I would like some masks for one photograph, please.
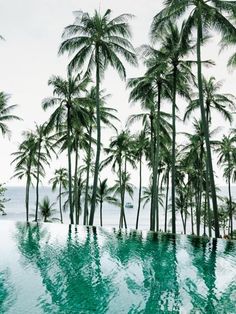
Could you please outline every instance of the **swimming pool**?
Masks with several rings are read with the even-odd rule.
[[[75,314],[80,313],[208,313],[236,313],[236,241],[215,240],[203,238],[147,233],[90,227],[78,227],[55,224],[31,224],[8,222],[0,223],[0,313],[28,314],[51,313]]]

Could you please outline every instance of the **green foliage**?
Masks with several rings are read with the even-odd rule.
[[[5,197],[5,193],[7,190],[8,189],[4,186],[5,185],[0,183],[0,213],[1,211],[3,216],[4,215],[6,214],[4,208],[5,210],[5,203],[9,201],[11,199],[6,199]]]
[[[48,222],[48,218],[50,218],[53,214],[55,211],[54,206],[55,204],[50,202],[50,200],[48,196],[44,197],[42,201],[39,204],[39,206],[41,213],[42,218],[43,216],[44,222]]]

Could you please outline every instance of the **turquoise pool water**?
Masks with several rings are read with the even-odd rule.
[[[121,232],[110,229],[78,227],[63,225],[43,224],[39,225],[33,224],[2,222],[0,226],[0,313],[28,314],[47,313],[75,314],[80,313],[197,313],[236,313],[236,242],[221,240],[216,241],[192,237],[165,235],[158,235],[151,233],[131,232]]]

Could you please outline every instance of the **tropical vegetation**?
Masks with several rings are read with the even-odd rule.
[[[110,9],[102,13],[96,10],[92,13],[76,11],[74,22],[64,28],[58,55],[69,55],[66,78],[54,74],[47,83],[52,89],[52,96],[42,100],[42,108],[50,113],[48,120],[23,134],[23,139],[13,157],[16,178],[26,179],[26,220],[29,221],[30,203],[30,185],[35,184],[36,190],[35,221],[38,221],[38,209],[45,222],[50,217],[53,206],[49,198],[44,198],[40,203],[39,186],[53,160],[57,158],[62,161],[67,157],[67,163],[56,170],[49,183],[56,192],[61,224],[66,220],[62,210],[68,208],[70,224],[105,225],[107,209],[103,206],[119,206],[119,219],[115,222],[119,228],[133,227],[137,229],[143,227],[142,216],[148,217],[150,231],[179,232],[218,237],[226,233],[233,238],[236,212],[232,186],[236,179],[236,131],[234,127],[235,96],[223,90],[223,84],[207,72],[206,67],[218,67],[214,60],[203,60],[202,51],[212,35],[219,34],[221,49],[235,44],[236,32],[236,1],[204,0],[165,0],[163,9],[155,14],[150,25],[150,41],[135,49],[132,43],[130,24],[132,15],[124,14],[114,17]],[[104,87],[104,78],[109,67],[125,81],[130,102],[138,108],[121,126],[118,112],[111,103]],[[0,96],[0,130],[3,135],[10,133],[6,122],[19,118],[11,113],[15,106],[8,106],[9,96],[2,92]],[[216,185],[218,171],[222,171],[228,193],[224,195]],[[142,65],[142,72],[132,78],[127,75],[129,68],[138,64]],[[133,221],[129,221],[130,209],[126,208],[126,201],[134,198]],[[216,121],[223,118],[227,131],[222,137]],[[226,63],[232,68],[236,63],[235,53]]]

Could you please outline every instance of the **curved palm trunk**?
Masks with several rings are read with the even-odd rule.
[[[172,114],[172,159],[171,165],[172,173],[171,181],[172,209],[172,233],[175,234],[176,232],[176,219],[175,198],[175,192],[176,172],[176,166],[175,168],[176,160],[176,95],[177,75],[177,65],[174,64],[173,73],[173,93]]]
[[[79,151],[77,139],[76,138],[76,142],[75,159],[75,165],[74,182],[74,200],[75,216],[76,224],[78,224],[79,209],[78,192],[78,159]]]
[[[100,64],[99,57],[99,48],[100,47],[96,46],[95,58],[96,66],[96,113],[97,133],[97,148],[95,164],[94,180],[93,185],[93,189],[91,205],[91,210],[89,220],[89,225],[93,225],[95,211],[96,205],[96,201],[97,187],[99,171],[100,161],[101,141],[101,136],[100,115],[100,102],[99,98],[100,88],[100,73],[99,62]]]
[[[72,175],[71,156],[71,140],[70,138],[71,134],[70,129],[71,131],[71,114],[70,110],[71,110],[70,104],[68,104],[67,109],[67,138],[68,144],[67,142],[68,158],[68,172],[69,180],[68,184],[69,188],[69,204],[70,216],[70,220],[71,224],[74,224],[74,220],[73,213],[74,212],[73,208],[72,189]]]
[[[168,209],[168,205],[169,189],[169,169],[167,172],[167,178],[166,193],[166,197],[165,212],[165,224],[164,231],[166,234],[167,230],[167,223]]]
[[[37,170],[36,187],[36,203],[35,218],[36,223],[38,219],[38,215],[39,199],[39,185],[40,169],[40,162],[41,146],[41,137],[39,140],[39,146],[37,162]]]
[[[60,217],[61,223],[63,223],[62,206],[62,201],[61,197],[62,189],[62,185],[60,181],[59,188],[59,203]]]
[[[212,198],[214,218],[215,236],[217,239],[220,235],[219,226],[218,213],[217,200],[215,186],[214,176],[212,163],[211,150],[210,145],[209,134],[208,123],[206,119],[204,104],[203,89],[202,77],[201,58],[201,51],[202,33],[201,4],[199,1],[198,6],[198,14],[199,14],[198,18],[197,41],[197,59],[198,77],[199,99],[200,106],[201,110],[201,115],[203,126],[205,138],[207,155],[207,161],[209,173],[210,185]]]
[[[183,228],[184,234],[186,234],[186,214],[185,210],[182,210],[180,211]]]
[[[91,158],[92,140],[92,126],[90,123],[89,134],[89,145],[87,157],[87,161],[86,176],[86,181],[85,194],[84,207],[84,211],[83,224],[86,225],[88,224],[88,196],[89,186],[90,168]]]
[[[136,229],[138,229],[139,217],[140,213],[141,203],[142,187],[142,154],[141,152],[139,159],[139,188],[138,205],[136,221]]]

